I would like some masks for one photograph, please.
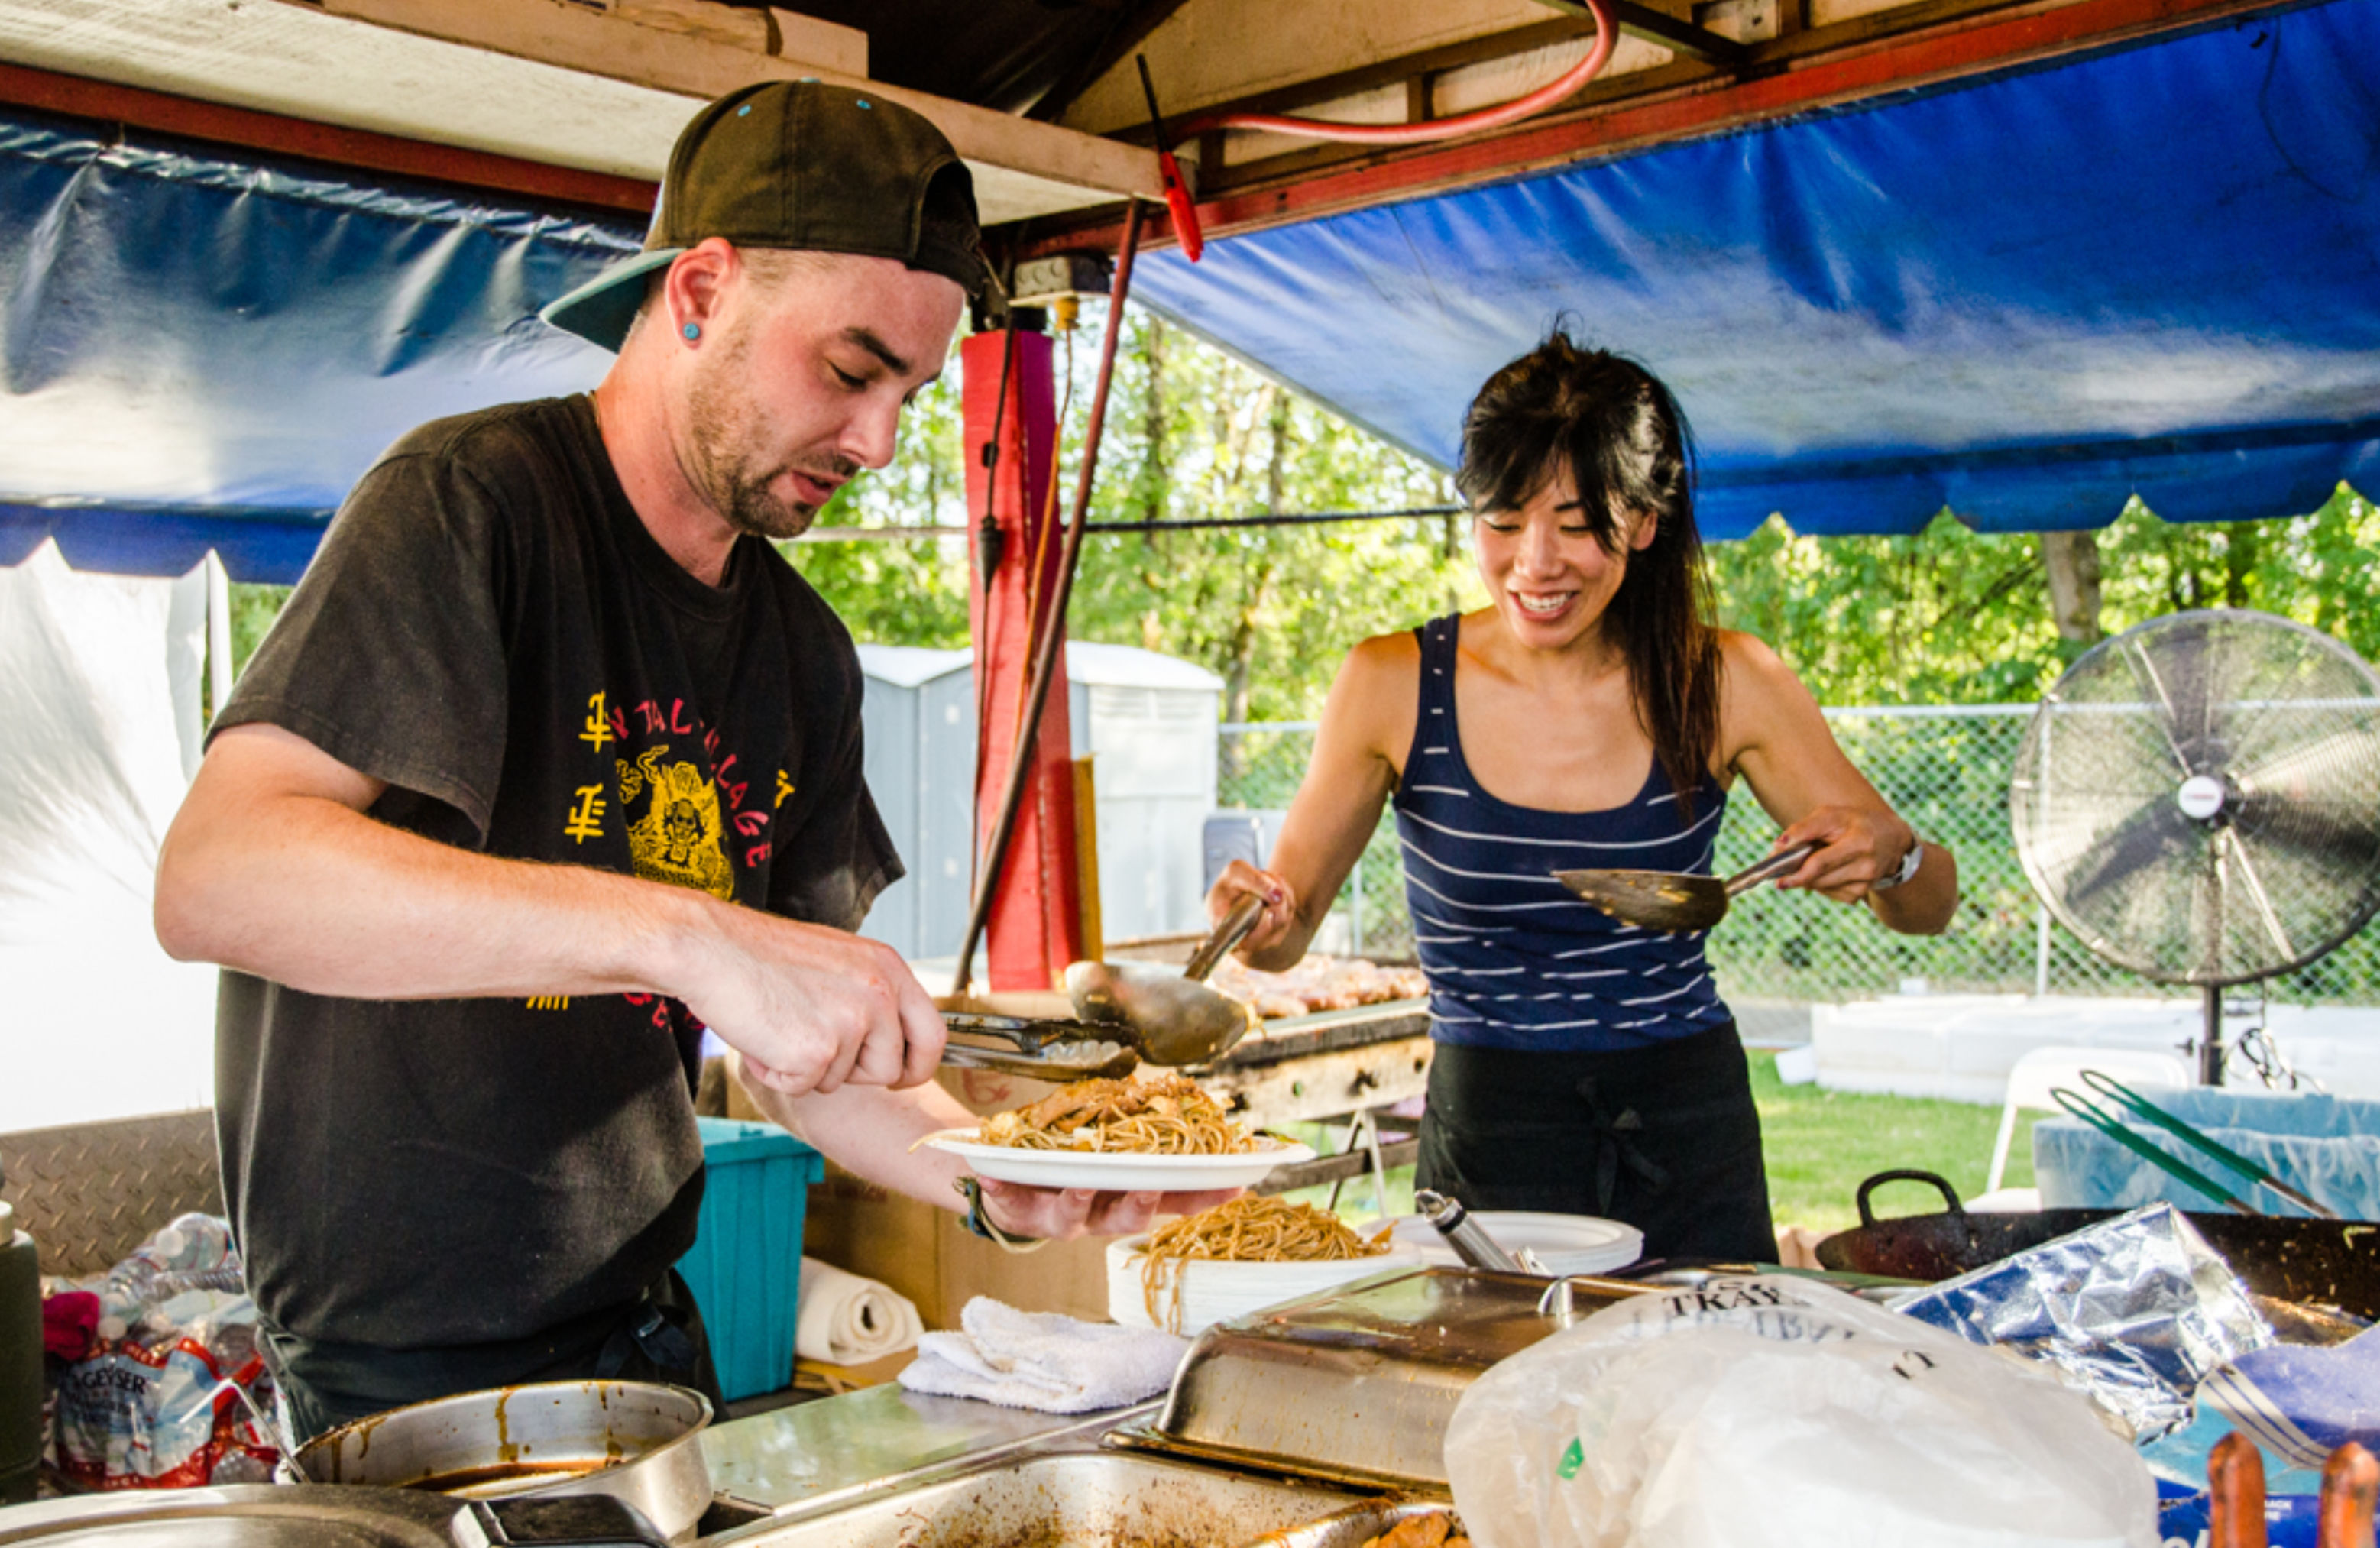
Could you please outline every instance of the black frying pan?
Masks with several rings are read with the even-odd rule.
[[[2028,1213],[1967,1213],[1949,1182],[1927,1171],[1896,1170],[1876,1174],[1860,1185],[1855,1200],[1863,1225],[1821,1240],[1815,1253],[1826,1269],[1933,1282],[1956,1276],[2123,1213],[2109,1209],[2052,1209]],[[2252,1292],[2277,1299],[2335,1308],[2380,1322],[2380,1223],[2192,1213],[2188,1219]],[[1920,1181],[1939,1189],[1949,1212],[1877,1220],[1871,1207],[1872,1191],[1888,1182]]]

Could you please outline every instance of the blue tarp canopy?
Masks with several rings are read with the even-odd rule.
[[[2024,70],[1522,179],[1214,242],[1196,268],[1170,251],[1145,260],[1135,296],[1400,445],[1451,464],[1463,406],[1483,377],[1566,314],[1585,337],[1641,358],[1677,387],[1700,439],[1706,532],[1740,536],[1778,510],[1803,532],[1913,531],[1946,506],[1985,530],[2087,528],[2111,520],[2135,492],[2168,519],[2260,518],[2316,508],[2341,479],[2380,488],[2380,15],[2374,0],[2329,0]],[[0,565],[52,535],[79,567],[171,574],[216,547],[239,579],[293,579],[346,488],[384,445],[422,419],[592,384],[609,358],[536,322],[535,311],[638,243],[629,226],[354,178],[23,114],[0,115]]]
[[[1567,315],[1575,335],[1640,359],[1676,389],[1699,440],[1703,531],[1738,538],[1778,511],[1803,533],[1913,532],[1947,506],[1986,531],[2093,528],[2113,520],[2134,493],[2168,520],[2230,519],[2299,514],[2322,506],[2342,479],[2380,491],[2380,4],[2333,0],[2065,62],[1545,175],[1216,241],[1196,267],[1172,251],[1151,255],[1135,281],[1135,298],[1390,439],[1445,466],[1456,457],[1463,408],[1484,378]]]
[[[215,547],[236,579],[290,581],[304,567],[344,491],[388,443],[420,421],[507,399],[583,390],[598,380],[611,357],[537,321],[535,310],[638,245],[641,230],[455,198],[450,191],[374,186],[309,168],[234,160],[166,143],[95,136],[89,125],[15,114],[0,117],[0,565],[15,564],[48,535],[76,567],[139,574],[180,574]]]

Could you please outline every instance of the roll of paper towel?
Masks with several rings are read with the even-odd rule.
[[[846,1366],[865,1363],[914,1347],[924,1330],[914,1303],[878,1281],[857,1275],[807,1256],[801,1262],[795,1347],[796,1356],[823,1363]]]

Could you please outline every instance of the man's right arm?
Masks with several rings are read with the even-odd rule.
[[[160,942],[177,959],[211,961],[308,993],[377,1000],[649,992],[677,998],[744,1056],[746,1078],[792,1094],[856,1084],[911,1085],[929,1078],[939,1058],[944,1029],[929,998],[892,949],[844,932],[723,904],[700,893],[592,870],[488,858],[405,832],[365,815],[385,787],[291,732],[266,724],[227,726],[214,739],[161,851],[153,911]]]

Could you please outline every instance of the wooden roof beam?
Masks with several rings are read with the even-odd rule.
[[[967,162],[1116,196],[1163,197],[1154,157],[1145,150],[1076,131],[880,83],[782,56],[754,52],[692,32],[676,33],[564,0],[279,0],[305,9],[698,99],[709,99],[759,79],[815,78],[860,89],[911,107],[935,122]]]
[[[337,126],[0,62],[0,104],[112,124],[118,124],[239,150],[307,158],[329,165],[648,216],[658,188],[649,181]]]

